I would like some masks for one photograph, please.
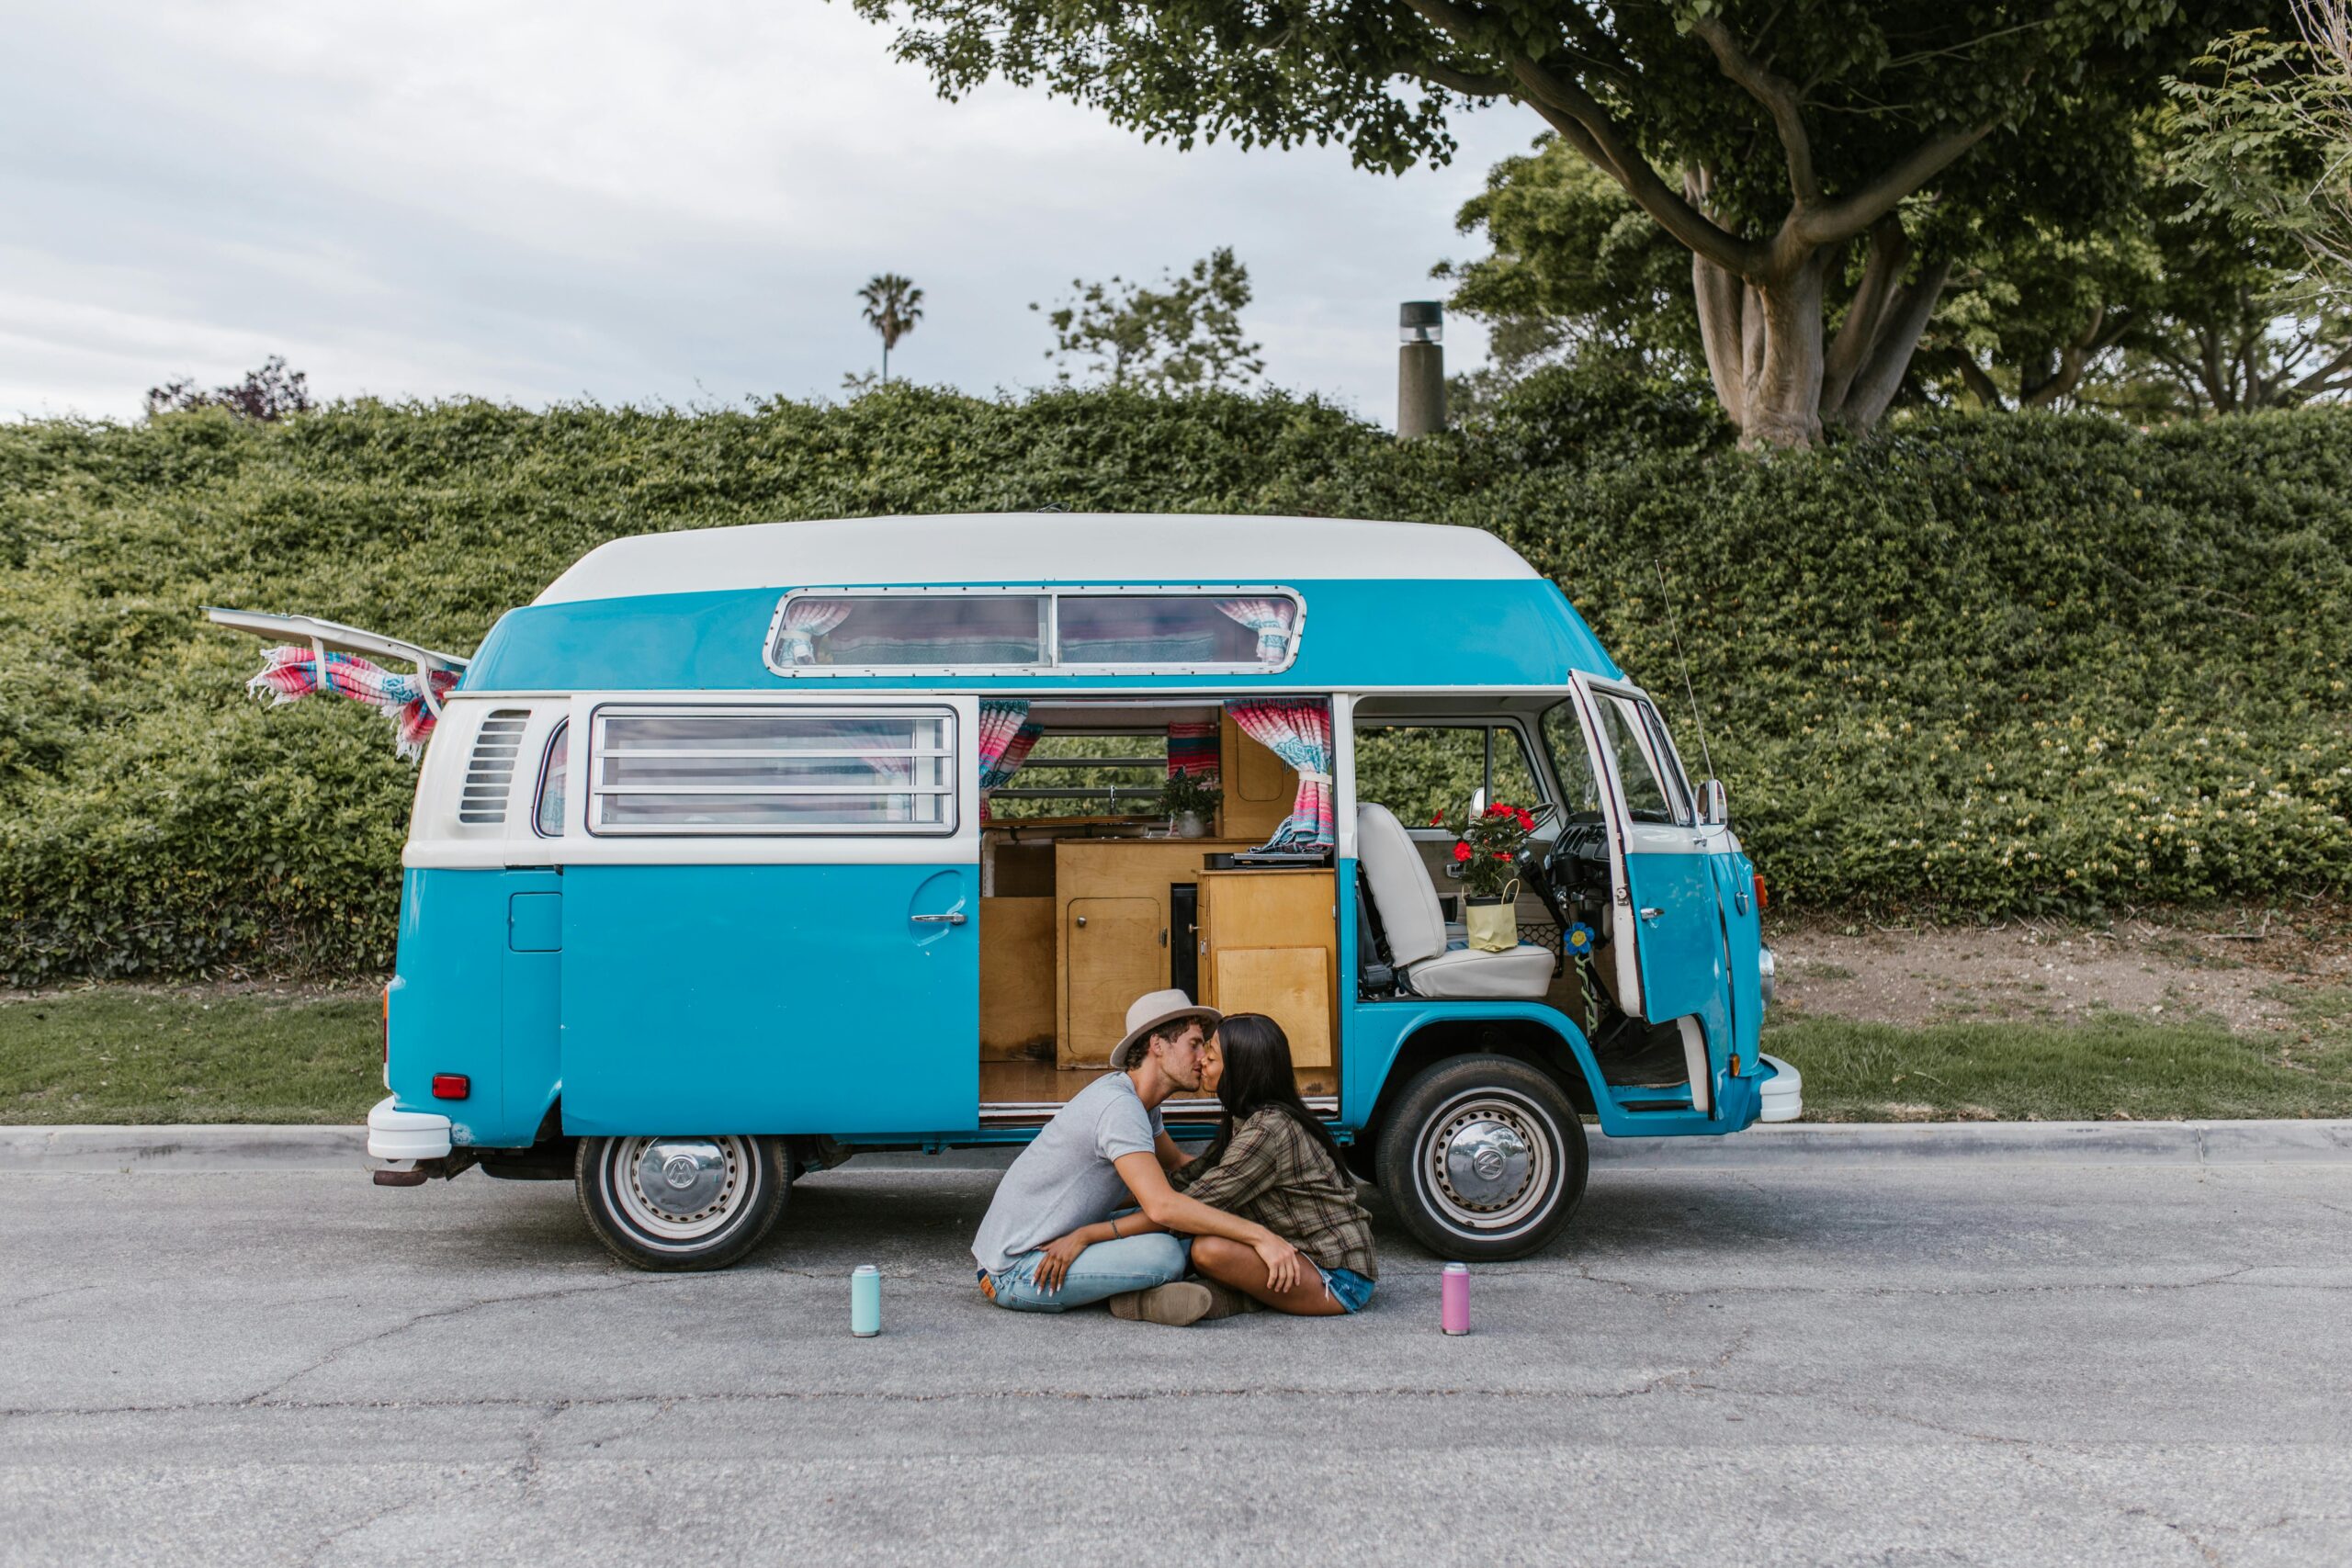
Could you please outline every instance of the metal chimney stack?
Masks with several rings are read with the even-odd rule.
[[[1447,423],[1442,347],[1442,305],[1436,301],[1402,302],[1399,312],[1400,345],[1396,429],[1400,440],[1442,432]]]

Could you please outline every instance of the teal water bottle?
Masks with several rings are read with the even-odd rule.
[[[851,1331],[854,1337],[874,1337],[879,1334],[881,1319],[881,1287],[878,1269],[871,1264],[860,1266],[854,1270],[851,1280]]]

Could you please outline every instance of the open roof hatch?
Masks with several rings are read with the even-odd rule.
[[[267,639],[309,644],[322,660],[326,652],[334,651],[396,660],[414,665],[421,672],[436,669],[462,674],[469,660],[429,649],[413,642],[310,615],[278,614],[207,606],[204,614],[215,624]],[[437,717],[441,707],[429,681],[424,681],[422,695],[429,711]]]

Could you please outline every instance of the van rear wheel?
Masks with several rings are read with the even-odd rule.
[[[1566,1226],[1585,1192],[1589,1155],[1581,1119],[1557,1083],[1544,1072],[1515,1058],[1482,1054],[1436,1064],[1411,1081],[1380,1131],[1376,1153],[1380,1187],[1414,1238],[1442,1257],[1470,1261],[1523,1258],[1545,1246]]]
[[[655,1271],[689,1271],[727,1268],[749,1254],[773,1229],[787,1204],[790,1169],[781,1138],[728,1134],[582,1138],[575,1168],[578,1200],[590,1228],[611,1252],[634,1267]]]

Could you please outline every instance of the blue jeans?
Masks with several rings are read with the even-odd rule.
[[[1035,1283],[1035,1270],[1044,1257],[1043,1248],[1020,1256],[1008,1269],[978,1273],[981,1290],[996,1305],[1016,1311],[1057,1313],[1098,1303],[1116,1294],[1152,1287],[1180,1279],[1187,1269],[1189,1242],[1181,1236],[1161,1233],[1115,1238],[1088,1246],[1073,1259],[1061,1285],[1049,1294]]]

